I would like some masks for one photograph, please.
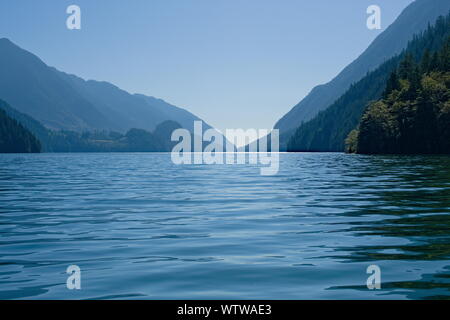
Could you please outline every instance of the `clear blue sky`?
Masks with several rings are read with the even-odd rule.
[[[382,30],[368,30],[366,26],[366,8],[374,3],[382,8],[382,29],[386,28],[412,0],[169,0],[57,0],[1,0],[0,5],[0,37],[6,37],[22,47],[36,54],[49,65],[84,78],[108,81],[132,93],[141,93],[157,97],[189,110],[219,129],[232,128],[271,128],[277,120],[297,103],[316,85],[327,82],[359,55]],[[82,12],[82,31],[66,29],[66,7],[71,4],[80,5]]]

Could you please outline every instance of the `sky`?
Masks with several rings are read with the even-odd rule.
[[[188,110],[220,130],[239,128],[269,129],[315,86],[329,81],[364,51],[377,35],[387,28],[412,0],[185,0],[38,0],[0,0],[0,38],[6,37],[21,47],[39,56],[45,63],[58,69],[84,78],[110,82],[131,93],[140,93],[156,97]],[[367,15],[366,10],[369,5],[378,5],[381,9],[381,30],[369,30],[366,25]],[[67,15],[66,10],[69,5],[78,5],[81,10],[81,30],[69,30],[66,26]]]

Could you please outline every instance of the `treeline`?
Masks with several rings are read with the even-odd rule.
[[[42,138],[47,147],[43,150],[47,152],[164,152],[171,151],[173,144],[170,140],[172,131],[181,127],[177,122],[171,121],[166,121],[158,125],[153,132],[135,128],[128,130],[124,135],[118,132],[98,131],[80,133],[71,131],[56,131],[48,130],[48,134],[44,135]]]
[[[313,119],[305,123],[302,123],[288,142],[288,151],[335,151],[340,152],[345,150],[345,141],[350,132],[358,125],[364,112],[371,101],[375,101],[381,99],[388,80],[392,71],[397,69],[400,63],[407,55],[411,55],[417,62],[424,56],[425,52],[435,52],[441,48],[450,34],[450,13],[445,17],[439,17],[433,26],[429,25],[427,29],[420,34],[415,36],[409,43],[406,49],[400,54],[390,59],[373,71],[368,73],[363,79],[352,85],[346,93],[337,100],[328,108],[320,113]]]
[[[0,153],[38,153],[41,151],[41,147],[40,143],[32,133],[25,128],[18,122],[14,119],[8,116],[5,111],[0,109]]]
[[[5,101],[0,100],[0,108],[1,114],[7,117],[15,123],[17,128],[10,124],[7,126],[2,124],[2,128],[0,141],[8,139],[8,150],[35,150],[33,140],[39,144],[39,150],[46,152],[163,152],[170,151],[175,143],[171,141],[171,135],[172,131],[182,127],[178,122],[168,120],[158,125],[152,133],[142,129],[131,129],[124,134],[118,132],[98,131],[86,132],[62,131],[51,130],[45,127],[35,119],[16,110],[10,106]],[[30,143],[29,149],[23,149],[17,141],[24,140],[24,143]],[[9,151],[12,152],[37,152],[35,151]],[[24,133],[19,128],[30,134],[30,138]],[[15,147],[12,149],[11,145],[14,145],[11,141],[15,141]]]
[[[428,49],[418,62],[411,53],[406,55],[398,68],[391,73],[381,99],[370,104],[363,116],[358,129],[351,132],[347,139],[347,151],[366,154],[450,154],[450,36],[440,50],[431,53]]]

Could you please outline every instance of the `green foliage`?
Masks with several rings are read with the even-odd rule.
[[[13,121],[23,129],[26,128],[36,136],[42,145],[42,151],[47,152],[163,152],[172,150],[173,142],[170,141],[172,131],[182,126],[175,121],[166,121],[157,126],[154,132],[150,132],[140,129],[130,129],[125,135],[118,132],[98,131],[85,132],[81,133],[72,131],[57,131],[48,129],[31,117],[19,112],[0,100],[0,112],[9,118],[15,119]],[[18,130],[13,130],[8,129],[1,131],[0,143],[8,137],[11,139],[20,139],[21,137]]]
[[[35,136],[14,119],[8,116],[4,110],[0,109],[0,153],[36,153],[40,152],[41,148],[40,142],[36,138]]]
[[[345,151],[348,153],[356,153],[357,151],[357,143],[359,134],[359,130],[357,129],[355,129],[350,132],[345,141]]]
[[[383,98],[387,98],[388,95],[394,90],[395,90],[399,89],[400,85],[399,79],[396,71],[393,71],[390,76],[387,82],[385,91],[383,93]]]
[[[347,92],[326,109],[320,113],[313,119],[299,126],[288,142],[288,151],[345,151],[345,141],[351,131],[358,126],[364,113],[371,102],[387,97],[392,91],[399,89],[401,77],[408,82],[408,89],[402,91],[404,98],[415,99],[421,90],[421,76],[424,67],[429,72],[448,67],[450,59],[447,51],[438,51],[444,46],[449,46],[445,41],[450,35],[450,13],[445,17],[439,17],[434,26],[430,26],[422,33],[413,37],[404,51],[400,54],[390,59],[368,74],[362,79],[350,87]],[[422,61],[426,68],[416,62]],[[426,61],[421,58],[427,56]]]
[[[145,130],[141,129],[130,129],[125,136],[125,141],[126,145],[125,149],[128,151],[142,152],[161,151],[165,151],[155,136],[151,133]]]
[[[363,116],[359,128],[359,133],[357,137],[356,152],[364,154],[450,154],[450,70],[449,66],[450,48],[450,36],[440,50],[436,52],[432,56],[428,53],[424,54],[422,60],[418,63],[406,56],[396,71],[400,79],[398,88],[388,89],[392,85],[387,83],[386,94],[384,98],[371,104]]]

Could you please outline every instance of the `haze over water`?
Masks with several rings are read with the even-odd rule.
[[[429,299],[450,297],[450,161],[447,156],[357,156],[341,154],[280,154],[280,172],[274,176],[261,176],[259,167],[251,165],[173,165],[168,154],[125,154],[0,154],[0,298],[59,299],[125,298],[147,299],[351,299],[375,298],[384,299]],[[371,264],[379,265],[382,273],[382,290],[368,290],[366,269]],[[81,267],[81,290],[68,290],[66,268],[73,263]]]

